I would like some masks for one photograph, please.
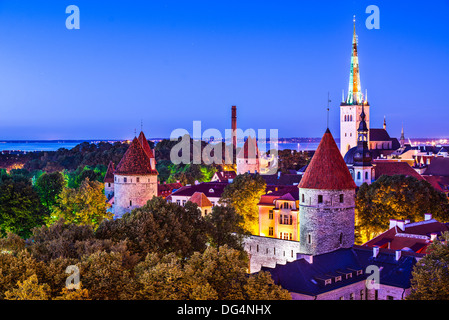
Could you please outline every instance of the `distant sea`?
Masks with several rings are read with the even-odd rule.
[[[47,151],[56,151],[61,148],[70,149],[81,143],[85,142],[92,143],[97,143],[101,141],[97,140],[21,140],[19,141],[0,141],[0,151],[17,151],[24,152]],[[287,149],[299,151],[308,150],[315,150],[320,142],[316,142],[287,143],[278,143],[278,149],[281,150]],[[267,143],[267,148],[271,147]],[[107,141],[112,143],[116,141],[114,141]]]
[[[5,151],[31,152],[38,151],[55,151],[61,148],[70,149],[83,142],[98,143],[102,141],[112,143],[119,140],[38,140],[17,140],[15,141],[0,141],[0,152]],[[320,138],[293,138],[289,139],[281,139],[277,145],[279,150],[283,150],[288,149],[298,151],[316,150],[320,142]],[[414,145],[448,145],[448,139],[412,139],[410,142]],[[149,139],[157,143],[162,139],[158,138],[159,139]],[[266,147],[267,151],[271,146],[267,142]],[[336,142],[337,146],[339,146],[339,140],[337,137]],[[239,147],[244,144],[240,141],[238,144]]]
[[[96,143],[99,141],[87,140],[27,140],[23,140],[19,141],[0,141],[0,151],[22,151],[26,152],[43,151],[55,151],[61,148],[70,149],[83,142]]]

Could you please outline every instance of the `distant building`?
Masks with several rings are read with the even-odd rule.
[[[238,152],[236,157],[237,171],[237,175],[247,173],[260,173],[260,155],[258,147],[256,138],[248,136],[242,148]]]
[[[167,196],[167,201],[180,205],[184,206],[187,202],[191,200],[195,193],[203,194],[210,202],[212,206],[218,205],[218,201],[219,201],[224,189],[228,184],[227,182],[204,182],[194,185],[186,185],[172,193],[169,198]]]
[[[401,220],[391,219],[389,229],[362,245],[369,247],[388,248],[386,249],[399,250],[423,254],[426,254],[428,246],[438,237],[442,235],[442,233],[449,231],[449,223],[442,223],[432,218],[432,214],[424,214],[424,221],[412,222],[408,220]]]
[[[236,176],[236,172],[232,170],[230,171],[219,171],[215,172],[212,178],[211,177],[211,182],[231,182]]]

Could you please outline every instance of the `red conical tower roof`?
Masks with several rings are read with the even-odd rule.
[[[137,138],[135,137],[131,144],[118,165],[114,173],[116,175],[140,175],[157,174],[157,171],[151,168],[150,159]]]
[[[356,185],[341,154],[329,129],[327,129],[321,140],[319,145],[312,158],[299,184],[299,188],[335,190],[356,189]]]
[[[149,145],[148,141],[145,136],[142,130],[139,135],[138,139],[149,158],[155,158],[153,153]]]
[[[107,171],[104,178],[104,182],[107,183],[113,183],[114,181],[114,165],[112,161],[111,160],[108,166]]]

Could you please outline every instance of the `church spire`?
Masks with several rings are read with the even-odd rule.
[[[353,30],[352,51],[351,58],[351,64],[349,86],[348,91],[348,95],[346,101],[347,104],[361,104],[363,99],[361,89],[359,69],[357,49],[357,37],[355,25],[355,15],[353,21],[354,25]]]

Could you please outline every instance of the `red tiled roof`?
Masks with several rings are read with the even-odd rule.
[[[328,129],[327,129],[321,140],[319,145],[310,162],[299,184],[299,188],[334,190],[352,189],[356,189],[356,186],[345,162],[344,161],[332,135]]]
[[[114,165],[112,161],[111,160],[108,166],[107,171],[104,178],[104,182],[107,183],[113,183],[114,181]]]
[[[406,162],[392,162],[374,161],[375,180],[381,177],[379,176],[385,175],[389,176],[396,175],[402,175],[415,177],[419,180],[425,179],[418,173]]]
[[[149,158],[155,158],[153,153],[143,132],[142,130],[139,135],[138,139]],[[154,169],[156,168],[151,168]]]
[[[449,176],[449,158],[439,157],[435,157],[430,163],[424,174],[428,175],[445,176]]]
[[[158,196],[166,197],[170,195],[173,191],[179,189],[183,186],[179,183],[169,183],[167,184],[158,184]]]
[[[195,192],[189,200],[190,201],[197,204],[199,208],[206,207],[211,207],[212,205],[211,201],[207,198],[205,194],[201,192]]]
[[[138,139],[135,137],[131,143],[131,144],[118,165],[114,173],[116,175],[142,175],[157,174],[156,170],[151,169],[150,159],[147,155]]]

